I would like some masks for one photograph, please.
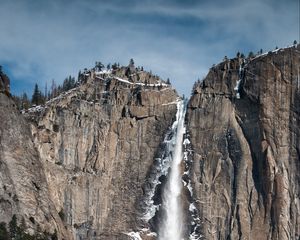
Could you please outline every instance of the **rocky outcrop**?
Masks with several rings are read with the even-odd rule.
[[[227,60],[211,68],[206,78],[202,82],[195,85],[188,107],[187,121],[190,138],[193,149],[192,182],[195,204],[200,213],[202,233],[205,239],[298,239],[300,235],[299,224],[300,217],[299,210],[299,197],[300,121],[299,111],[300,107],[299,51],[300,47],[293,46],[289,48],[276,50],[246,61],[242,59],[235,59]]]
[[[61,239],[71,239],[63,224],[49,195],[48,186],[39,155],[32,140],[32,138],[29,125],[17,110],[14,103],[11,98],[7,96],[7,85],[3,84],[0,89],[5,91],[0,93],[0,186],[0,223],[7,228],[14,215],[17,220],[17,225],[23,224],[22,230],[26,230],[26,233],[31,235],[44,232],[49,236],[58,237]],[[3,75],[0,75],[0,83],[3,79]],[[3,234],[3,228],[0,233]]]
[[[57,211],[63,213],[65,222],[72,230],[74,239],[125,239],[129,238],[126,233],[136,230],[138,213],[136,209],[143,192],[142,187],[153,162],[155,154],[165,134],[175,118],[177,93],[172,88],[157,77],[143,71],[129,70],[125,68],[119,68],[109,72],[105,71],[99,72],[92,71],[85,73],[82,79],[83,84],[72,90],[50,101],[43,107],[37,106],[24,115],[32,122],[32,133],[34,137],[34,142],[39,152],[49,187],[50,195]]]

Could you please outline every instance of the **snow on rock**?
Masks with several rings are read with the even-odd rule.
[[[28,111],[29,113],[40,112],[46,108],[40,105],[37,106],[34,106],[28,109]]]
[[[188,188],[191,195],[192,197],[193,195],[193,191],[192,186],[190,180],[187,185],[187,189]]]
[[[184,147],[185,146],[190,144],[190,142],[188,138],[185,138],[183,142]]]
[[[132,240],[142,240],[141,234],[142,236],[157,237],[157,234],[155,232],[151,232],[148,228],[143,228],[138,232],[133,232],[133,231],[128,233],[124,233],[128,236],[131,237]]]
[[[133,83],[127,80],[125,80],[121,78],[117,77],[112,77],[115,79],[121,82],[129,84],[133,84]]]
[[[126,235],[131,237],[132,240],[142,240],[142,239],[139,232],[128,232],[130,233],[126,233]]]
[[[173,105],[178,103],[175,101],[171,102],[168,103],[162,104],[164,106],[169,105]]]
[[[191,203],[189,206],[189,210],[190,212],[194,212],[196,209],[197,211],[197,209],[194,204],[195,203]]]
[[[97,75],[106,74],[110,74],[113,72],[111,70],[107,70],[106,69],[99,71],[95,71],[96,76]]]
[[[165,87],[169,87],[169,85],[161,82],[160,81],[156,81],[158,82],[154,84],[147,84],[140,82],[131,82],[127,80],[117,77],[114,76],[113,78],[121,82],[133,85],[145,86],[152,87],[158,87],[160,86]]]

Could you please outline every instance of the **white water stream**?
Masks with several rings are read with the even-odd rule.
[[[163,191],[162,202],[162,208],[164,211],[164,213],[161,226],[159,227],[158,240],[182,240],[182,225],[183,221],[182,206],[180,202],[182,183],[181,163],[183,158],[182,143],[183,145],[183,136],[185,132],[184,119],[186,110],[184,101],[179,101],[177,104],[177,109],[176,120],[173,125],[173,129],[175,136],[173,139],[173,147],[171,152],[171,156],[172,160],[170,167],[170,172],[165,186]]]

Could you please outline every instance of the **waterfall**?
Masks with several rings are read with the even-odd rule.
[[[183,221],[182,206],[180,200],[181,196],[182,182],[181,163],[183,158],[183,153],[182,149],[183,141],[183,136],[185,132],[184,120],[185,116],[186,108],[184,100],[182,100],[177,103],[177,109],[176,120],[173,125],[172,128],[174,136],[170,153],[171,161],[170,167],[170,171],[168,175],[168,179],[164,188],[162,196],[162,204],[163,216],[162,223],[159,229],[158,238],[160,240],[182,240]]]

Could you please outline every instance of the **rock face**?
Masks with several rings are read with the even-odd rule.
[[[143,71],[137,72],[123,68],[113,70],[113,73],[91,71],[85,74],[82,80],[85,83],[55,99],[48,102],[44,108],[36,107],[37,112],[25,114],[32,123],[32,131],[35,143],[41,158],[49,187],[49,193],[57,211],[63,212],[65,223],[71,228],[74,239],[128,239],[127,233],[136,229],[138,212],[136,208],[139,199],[143,194],[142,188],[159,145],[163,138],[165,133],[172,124],[176,113],[176,106],[175,102],[178,96],[174,90],[159,79]]]
[[[27,233],[32,234],[37,231],[40,232],[46,231],[51,235],[57,232],[57,236],[61,239],[68,239],[70,236],[66,230],[61,220],[49,195],[48,186],[39,155],[33,143],[29,125],[16,109],[13,101],[9,96],[7,81],[9,79],[1,73],[0,78],[0,140],[0,222],[7,224],[11,221],[14,214],[17,218],[18,226],[23,220]]]
[[[299,45],[285,49],[282,49],[251,59],[244,63],[242,59],[227,60],[212,68],[203,82],[196,84],[188,106],[187,121],[191,142],[193,149],[192,182],[195,204],[200,213],[202,233],[206,239],[298,239],[300,235],[299,190],[300,170],[299,166],[300,152],[300,81],[299,77],[300,59]],[[234,90],[235,86],[239,94]]]

